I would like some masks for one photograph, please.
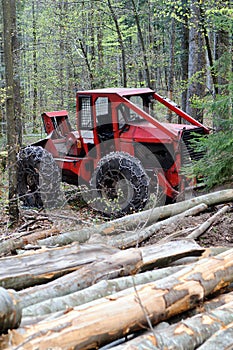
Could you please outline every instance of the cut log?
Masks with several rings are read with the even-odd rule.
[[[19,296],[17,294],[14,290],[7,290],[1,287],[0,288],[0,334],[4,333],[11,329],[19,327],[21,320],[22,315],[22,311],[19,300]]]
[[[23,290],[18,293],[21,299],[23,309],[24,308],[30,305],[35,304],[48,299],[70,294],[82,289],[86,288],[99,281],[103,280],[116,278],[122,276],[126,276],[138,273],[156,267],[167,266],[171,262],[183,256],[194,255],[201,255],[205,250],[192,241],[184,241],[172,242],[162,245],[154,245],[138,248],[133,248],[113,254],[104,260],[95,262],[81,267],[76,271],[75,271],[48,283]]]
[[[197,313],[200,312],[207,312],[225,305],[225,304],[232,303],[233,301],[233,293],[232,291],[228,293],[224,293],[220,295],[219,296],[205,302],[204,304],[197,308]]]
[[[208,230],[211,225],[222,215],[226,213],[226,212],[231,208],[227,205],[222,208],[221,209],[202,224],[195,230],[186,237],[192,239],[196,239],[199,237]]]
[[[139,330],[149,326],[147,320],[148,318],[152,324],[156,324],[161,321],[194,307],[197,302],[201,300],[207,295],[216,291],[229,284],[233,279],[233,249],[232,249],[215,257],[204,259],[199,262],[194,264],[192,268],[188,267],[173,276],[165,278],[157,282],[153,282],[123,291],[98,300],[89,307],[88,304],[75,308],[64,315],[50,322],[45,321],[32,326],[9,331],[9,335],[5,338],[8,345],[1,348],[4,350],[17,346],[17,350],[23,350],[40,348],[41,349],[51,348],[59,346],[63,349],[72,349],[81,350],[96,348],[128,334]]]
[[[203,345],[198,348],[200,350],[210,350],[214,349],[229,350],[233,348],[233,322],[216,332],[215,334],[211,336],[211,338],[206,341]]]
[[[60,297],[49,299],[39,303],[31,305],[23,309],[23,317],[30,317],[47,315],[47,314],[56,312],[87,303],[100,298],[140,284],[143,284],[161,279],[171,275],[183,268],[183,266],[178,266],[174,267],[169,267],[156,270],[152,271],[149,271],[132,276],[122,277],[110,280],[103,280],[89,287],[77,292],[73,293]]]
[[[193,350],[197,348],[204,350],[216,349],[220,350],[227,349],[222,345],[227,344],[227,342],[220,339],[217,343],[211,341],[218,338],[219,338],[220,334],[228,340],[228,345],[233,343],[233,303],[230,303],[210,312],[206,312],[187,319],[165,328],[161,330],[156,330],[148,332],[136,338],[118,346],[111,347],[112,350],[124,350],[147,349],[159,350],[164,349],[170,349],[175,350],[186,349]],[[232,326],[231,331],[225,333],[225,329],[229,331]],[[206,346],[210,343],[212,346],[208,347]],[[229,339],[230,334],[231,335],[230,342]]]
[[[74,243],[69,246],[36,251],[17,256],[13,256],[2,258],[0,260],[0,286],[1,286],[7,289],[11,288],[18,290],[32,286],[37,284],[44,283],[66,274],[77,269],[82,265],[90,263],[98,259],[103,259],[118,251],[117,249],[103,245],[95,245],[93,244],[81,245]]]

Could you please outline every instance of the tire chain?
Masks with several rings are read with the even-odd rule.
[[[108,215],[121,216],[125,214],[131,213],[137,210],[143,209],[149,197],[149,178],[143,168],[140,161],[134,157],[127,153],[123,152],[112,152],[101,159],[96,168],[90,183],[91,187],[96,198],[94,198],[93,202],[96,209]],[[129,182],[132,189],[133,197],[129,203],[124,207],[118,208],[117,201],[114,204],[113,201],[101,198],[100,199],[100,194],[102,183],[107,176],[112,177],[116,176],[115,171],[116,169],[126,177]]]
[[[57,206],[60,201],[61,194],[60,189],[61,176],[60,171],[51,154],[40,146],[27,146],[20,151],[18,155],[18,191],[21,201],[27,206],[31,206],[48,208]],[[32,187],[27,182],[27,175],[30,174],[32,181]]]

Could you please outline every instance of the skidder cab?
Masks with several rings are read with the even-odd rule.
[[[83,198],[91,205],[105,214],[111,214],[118,216],[133,212],[144,208],[152,193],[158,204],[163,204],[167,201],[174,201],[179,193],[184,190],[187,180],[181,173],[181,169],[189,162],[203,156],[194,150],[191,140],[197,135],[204,135],[210,133],[207,128],[184,112],[173,103],[162,97],[149,88],[112,88],[76,92],[76,127],[71,127],[67,111],[44,112],[42,116],[47,137],[21,150],[18,157],[19,173],[19,195],[25,205],[45,206],[53,204],[58,196],[60,180],[79,186],[85,185],[88,190]],[[182,123],[170,123],[162,121],[156,116],[157,110],[156,103],[162,104],[176,116]]]

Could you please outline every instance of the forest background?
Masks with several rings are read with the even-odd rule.
[[[40,114],[46,110],[68,109],[71,118],[75,119],[75,90],[106,87],[150,87],[162,95],[176,101],[182,109],[204,123],[219,133],[213,133],[209,154],[202,164],[197,166],[195,172],[203,171],[203,165],[210,185],[231,179],[233,166],[232,115],[233,72],[232,55],[233,33],[233,11],[231,1],[211,0],[202,1],[198,0],[104,0],[74,1],[52,0],[32,0],[28,1],[2,0],[0,49],[0,150],[8,150],[8,166],[10,170],[16,159],[17,150],[25,141],[37,134],[42,135],[43,127]],[[15,172],[9,174],[10,189],[9,200],[14,199],[14,182]],[[12,83],[7,72],[11,62],[13,70]],[[11,43],[12,61],[7,55],[7,45]],[[176,116],[166,115],[167,120],[177,122]],[[8,113],[12,101],[13,113]]]

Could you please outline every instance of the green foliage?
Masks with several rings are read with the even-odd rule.
[[[204,157],[200,160],[195,162],[188,168],[184,169],[184,173],[189,177],[200,178],[208,188],[212,188],[213,186],[222,184],[233,181],[233,137],[232,139],[233,131],[233,118],[222,122],[222,129],[218,132],[211,134],[207,137],[204,137],[194,141],[194,147],[199,151],[205,151]]]
[[[0,88],[0,105],[4,104],[6,99],[6,89],[4,88]]]

